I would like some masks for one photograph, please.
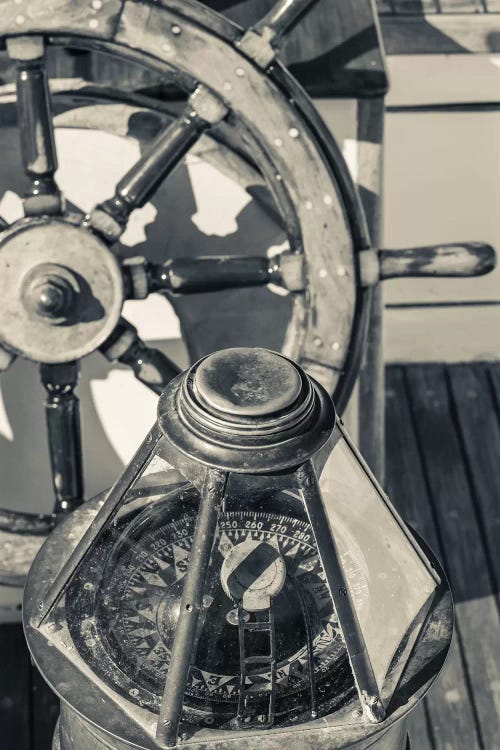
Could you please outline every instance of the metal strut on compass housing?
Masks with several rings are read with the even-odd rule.
[[[427,555],[390,504],[345,433],[327,392],[285,356],[264,349],[234,348],[209,355],[169,383],[159,401],[157,422],[110,492],[77,510],[48,539],[27,581],[24,606],[26,635],[34,660],[65,703],[58,735],[62,750],[85,750],[89,741],[102,750],[110,732],[119,743],[150,749],[189,745],[233,749],[244,733],[246,747],[257,750],[264,737],[272,744],[292,735],[303,750],[328,750],[351,747],[405,750],[404,714],[424,695],[444,657],[451,637],[451,599],[438,563]]]
[[[309,101],[279,61],[279,48],[291,28],[314,3],[303,0],[280,0],[261,21],[245,32],[197,2],[177,3],[103,3],[98,9],[80,0],[57,7],[25,0],[22,15],[13,0],[1,1],[0,36],[17,68],[17,105],[23,167],[31,184],[23,201],[25,217],[11,225],[0,221],[0,370],[6,370],[19,355],[42,365],[44,384],[57,380],[58,396],[50,389],[46,413],[57,510],[69,510],[83,499],[78,407],[73,376],[64,384],[59,377],[67,366],[98,349],[106,358],[130,366],[138,379],[158,394],[179,369],[161,351],[151,349],[122,314],[125,299],[141,299],[153,292],[177,295],[277,284],[289,293],[290,318],[283,336],[283,349],[333,393],[342,412],[359,369],[371,285],[384,278],[406,275],[477,275],[494,267],[493,248],[481,243],[403,251],[379,251],[371,247],[357,193],[339,149]],[[181,116],[174,116],[117,185],[113,195],[85,215],[70,211],[56,183],[57,157],[46,63],[46,47],[59,44],[95,48],[126,58],[169,75],[175,69],[175,82],[187,95]],[[170,258],[162,265],[143,260],[123,261],[117,245],[133,210],[144,204],[190,150],[209,137],[216,148],[226,138],[267,187],[289,240],[289,247],[269,261],[263,253],[246,257]],[[51,516],[25,515],[21,524],[26,533],[42,536],[55,520]],[[0,533],[15,533],[19,526],[12,512],[0,512]],[[15,579],[21,583],[32,558],[28,554]],[[150,99],[147,107],[160,109],[159,103]]]

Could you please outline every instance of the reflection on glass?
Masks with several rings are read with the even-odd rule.
[[[348,438],[343,434],[326,463],[320,481],[322,495],[344,566],[347,581],[357,607],[358,616],[376,679],[381,690],[393,658],[401,643],[418,634],[418,629],[411,637],[409,632],[421,619],[436,588],[436,580],[429,567],[379,489],[366,471]]]

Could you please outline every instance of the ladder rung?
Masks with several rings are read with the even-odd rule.
[[[266,630],[270,632],[271,626],[270,622],[247,622],[242,624],[245,630],[260,631],[264,631]]]
[[[271,655],[254,655],[245,658],[245,664],[258,664],[265,663],[272,664],[273,660]]]

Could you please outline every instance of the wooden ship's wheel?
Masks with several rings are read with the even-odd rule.
[[[82,503],[83,489],[78,401],[75,395],[80,359],[97,350],[109,359],[130,366],[138,379],[158,394],[178,370],[173,361],[147,346],[121,314],[125,299],[143,299],[155,291],[170,296],[179,310],[190,354],[203,354],[201,343],[190,342],[189,316],[182,317],[182,296],[251,286],[280,285],[288,294],[289,316],[281,348],[327,388],[342,411],[359,369],[371,285],[389,276],[434,274],[463,275],[485,272],[495,263],[492,248],[482,245],[400,251],[372,250],[358,196],[338,147],[307,96],[276,57],[282,39],[308,9],[314,0],[279,0],[266,16],[246,32],[194,0],[134,1],[113,0],[75,1],[3,0],[0,4],[0,37],[17,69],[17,116],[24,168],[31,186],[24,198],[24,218],[9,226],[4,221],[0,238],[0,368],[6,370],[18,356],[37,362],[47,394],[46,413],[56,506],[51,516],[0,511],[0,581],[16,585],[21,584],[34,552],[60,516]],[[51,45],[95,50],[122,58],[160,73],[176,96],[179,116],[171,117],[138,162],[120,179],[114,194],[85,215],[68,208],[56,182],[57,160],[45,52]],[[212,138],[223,160],[229,155],[266,185],[270,202],[288,236],[288,248],[270,259],[256,246],[255,255],[187,258],[180,255],[160,264],[143,258],[125,259],[118,246],[132,212],[145,204],[189,152],[203,138]],[[153,99],[141,100],[140,108],[165,112],[168,108]],[[124,92],[113,95],[126,101]]]

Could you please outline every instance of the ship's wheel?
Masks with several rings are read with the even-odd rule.
[[[380,278],[377,253],[372,251],[357,193],[339,149],[304,92],[276,57],[281,41],[312,4],[312,0],[280,0],[264,18],[246,32],[195,0],[106,0],[41,3],[37,0],[0,1],[0,37],[17,69],[17,122],[21,138],[22,161],[31,186],[24,198],[24,219],[0,227],[0,369],[6,370],[18,356],[37,362],[47,394],[46,412],[56,505],[53,515],[35,515],[0,511],[0,577],[3,582],[20,585],[37,547],[62,513],[69,512],[84,499],[78,401],[75,395],[80,360],[98,349],[106,358],[130,366],[139,380],[158,394],[178,370],[160,351],[150,349],[122,315],[124,301],[162,292],[174,301],[190,354],[205,354],[199,340],[191,340],[189,306],[184,305],[182,296],[272,284],[279,286],[288,294],[289,314],[281,348],[333,393],[338,409],[343,409],[358,371],[368,307],[369,283]],[[115,192],[85,215],[69,208],[56,182],[57,160],[49,83],[46,71],[47,49],[52,45],[101,51],[157,72],[176,94],[178,115],[170,118],[151,145],[118,182]],[[246,165],[267,188],[269,200],[288,237],[288,248],[269,259],[259,246],[251,256],[185,258],[182,251],[162,264],[123,257],[119,243],[133,211],[146,203],[190,151],[206,137],[235,161]],[[142,108],[163,109],[152,98]]]
[[[152,292],[181,295],[272,283],[282,286],[291,295],[291,312],[282,348],[304,365],[344,404],[357,370],[366,294],[359,290],[356,252],[369,246],[360,205],[340,153],[304,94],[276,58],[277,41],[310,3],[282,1],[257,27],[245,33],[198,3],[60,3],[56,9],[33,2],[2,4],[2,25],[8,53],[17,66],[17,106],[23,163],[32,186],[24,200],[24,218],[3,229],[0,239],[0,332],[2,368],[7,368],[18,355],[38,363],[48,396],[47,416],[57,513],[73,509],[83,498],[78,406],[75,394],[79,360],[99,348],[106,357],[130,365],[139,379],[159,393],[177,369],[163,354],[148,348],[121,314],[125,298],[142,299]],[[180,116],[166,125],[149,150],[119,181],[115,194],[84,217],[69,210],[56,183],[57,158],[45,60],[48,44],[81,45],[119,55],[160,72],[186,94]],[[133,209],[142,206],[207,131],[233,142],[267,185],[289,240],[289,249],[270,259],[257,246],[253,257],[172,259],[161,265],[124,259],[116,249]],[[25,535],[26,547],[37,543],[30,536],[47,533],[55,518],[3,513],[2,526],[7,531]]]

